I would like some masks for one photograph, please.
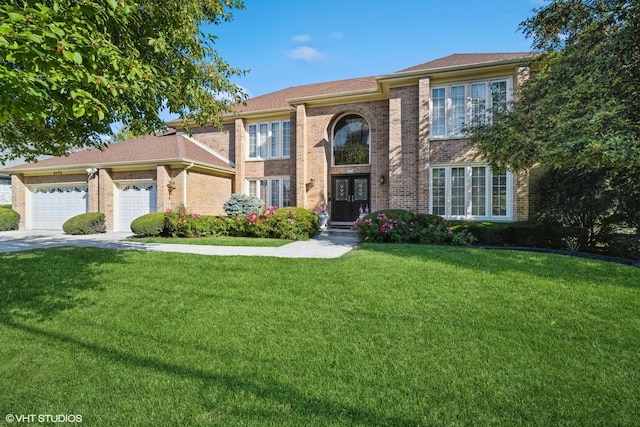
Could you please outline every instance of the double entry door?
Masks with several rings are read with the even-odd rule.
[[[331,222],[353,222],[358,218],[360,213],[369,210],[370,202],[369,196],[370,190],[370,175],[342,175],[332,177],[332,199]]]

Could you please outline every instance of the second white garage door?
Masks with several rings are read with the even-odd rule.
[[[59,186],[43,187],[32,189],[30,212],[31,217],[30,224],[30,229],[50,229],[61,230],[64,222],[74,216],[87,212],[87,185],[80,185],[66,186]]]
[[[131,232],[130,226],[132,221],[140,216],[157,211],[157,188],[155,183],[139,183],[137,184],[122,184],[118,185],[118,231]]]

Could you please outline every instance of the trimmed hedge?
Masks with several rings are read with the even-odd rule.
[[[492,246],[516,246],[550,248],[564,248],[565,246],[562,229],[546,223],[536,222],[513,222],[509,223],[491,222],[450,221],[452,230],[469,232],[475,236],[477,243]]]
[[[132,221],[130,228],[135,235],[141,237],[154,237],[159,236],[162,234],[165,227],[165,213],[161,212],[156,212],[143,215]]]
[[[86,213],[75,216],[67,220],[62,226],[64,233],[72,235],[83,235],[103,233],[106,233],[105,217],[104,213],[98,212],[92,212],[90,213]]]
[[[0,205],[0,231],[17,230],[19,226],[20,216],[17,212],[11,209],[11,205]]]
[[[455,231],[463,231],[475,235],[478,244],[492,246],[501,246],[526,247],[569,250],[574,251],[585,251],[589,253],[636,260],[640,260],[640,234],[611,234],[605,243],[592,249],[586,248],[575,244],[583,239],[585,230],[577,227],[564,227],[546,222],[524,222],[502,223],[482,222],[450,221],[451,229]]]

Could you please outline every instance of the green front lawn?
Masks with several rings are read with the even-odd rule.
[[[62,248],[0,255],[0,412],[12,414],[81,414],[85,425],[115,426],[148,425],[326,426],[331,425],[475,425],[637,425],[640,408],[640,269],[614,264],[542,254],[443,247],[398,245],[361,245],[358,249],[336,260],[221,257],[83,248]]]

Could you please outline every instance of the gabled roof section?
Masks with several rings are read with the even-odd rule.
[[[377,82],[375,77],[364,77],[362,78],[357,78],[305,85],[292,87],[263,95],[247,100],[246,105],[240,105],[234,110],[238,113],[245,113],[283,109],[289,109],[290,107],[288,100],[309,97],[336,95],[341,95],[355,92],[374,91],[377,89]]]
[[[161,135],[149,135],[114,143],[101,150],[97,148],[87,149],[71,153],[67,156],[46,158],[35,163],[28,163],[7,168],[2,170],[3,173],[15,173],[57,169],[70,169],[76,167],[114,167],[130,165],[148,164],[191,163],[233,173],[233,169],[231,165],[218,155],[184,136],[174,132]]]
[[[401,73],[419,71],[429,71],[456,67],[475,66],[479,66],[485,64],[492,64],[502,62],[506,62],[515,61],[521,59],[531,58],[534,54],[527,52],[515,52],[511,53],[474,53],[454,54],[398,71],[397,73]]]

